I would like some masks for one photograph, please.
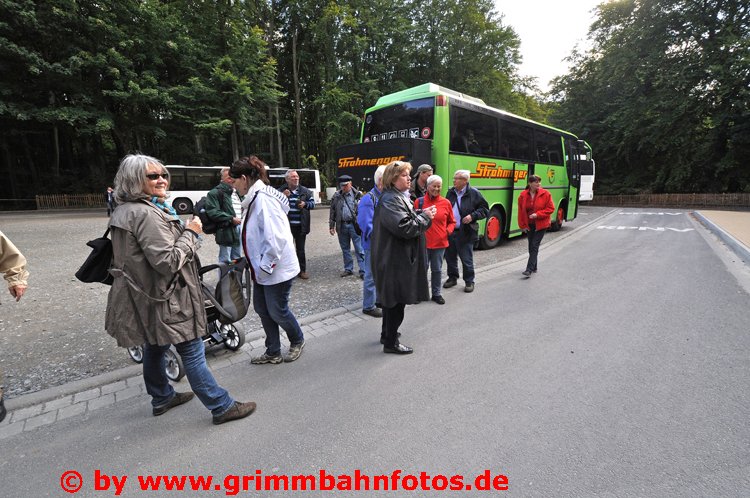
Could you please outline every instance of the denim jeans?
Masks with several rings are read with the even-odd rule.
[[[177,344],[175,346],[183,362],[188,380],[193,391],[204,405],[216,416],[222,415],[234,405],[234,400],[225,389],[218,384],[207,366],[204,345],[201,337],[192,340]],[[169,402],[175,395],[175,391],[170,384],[165,372],[165,354],[170,345],[158,346],[145,344],[143,354],[143,374],[147,392],[152,398],[152,406],[157,407]]]
[[[431,272],[431,293],[432,297],[441,296],[441,285],[442,263],[446,248],[439,248],[437,249],[427,249],[428,258],[427,259],[428,267]]]
[[[376,289],[374,279],[371,268],[370,256],[371,252],[369,248],[364,251],[364,271],[363,294],[363,310],[370,310],[375,307],[376,299]]]
[[[547,229],[537,230],[536,231],[535,224],[531,223],[529,224],[528,239],[529,257],[526,268],[527,271],[537,271],[537,263],[539,247]]]
[[[242,257],[242,249],[240,242],[237,246],[219,246],[219,254],[218,259],[220,263],[228,263],[234,260],[236,260]],[[237,225],[236,229],[241,241],[241,225]]]
[[[273,285],[260,285],[253,282],[253,303],[254,309],[259,316],[266,335],[266,354],[270,356],[278,356],[281,351],[280,333],[279,327],[283,328],[291,344],[299,344],[304,342],[304,335],[295,317],[290,310],[288,305],[293,279]]]
[[[353,260],[350,247],[353,243],[357,258],[359,271],[360,275],[364,275],[364,252],[361,243],[361,237],[355,233],[354,224],[345,222],[341,224],[341,229],[337,232],[340,245],[343,254],[344,264],[344,270],[347,271],[353,272]]]
[[[474,283],[475,274],[473,262],[473,242],[469,240],[465,242],[460,241],[458,236],[455,232],[449,236],[449,246],[446,250],[445,254],[445,258],[447,265],[447,273],[449,278],[459,279],[459,272],[457,262],[459,257],[461,259],[463,272],[463,278],[466,284]]]

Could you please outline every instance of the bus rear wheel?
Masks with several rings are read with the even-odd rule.
[[[185,198],[176,198],[172,203],[173,208],[175,209],[178,214],[187,214],[192,213],[193,208],[193,204],[189,199]]]
[[[488,249],[496,247],[499,243],[503,234],[504,221],[503,214],[497,209],[493,208],[490,213],[485,226],[485,233],[483,237],[481,237],[479,245],[481,249]]]
[[[563,206],[560,206],[557,210],[555,220],[551,223],[550,230],[551,232],[555,232],[561,229],[564,222],[565,216],[565,211]]]

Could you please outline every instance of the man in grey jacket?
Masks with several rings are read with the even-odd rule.
[[[351,252],[351,245],[353,245],[356,253],[360,278],[364,279],[364,252],[362,247],[360,235],[356,233],[354,224],[357,217],[357,206],[363,194],[352,187],[352,178],[347,175],[343,175],[339,178],[340,190],[335,193],[331,201],[329,219],[329,231],[332,236],[337,233],[344,260],[344,269],[339,276],[344,277],[353,275],[353,260]]]

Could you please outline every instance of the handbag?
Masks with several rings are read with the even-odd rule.
[[[250,280],[249,263],[246,258],[241,258],[235,262],[214,264],[200,268],[199,273],[200,277],[211,270],[218,270],[218,282],[213,289],[201,279],[201,286],[204,296],[216,308],[219,313],[218,319],[220,323],[225,324],[235,323],[245,317],[250,303],[250,289],[248,285]]]
[[[102,283],[108,285],[112,285],[114,278],[108,271],[112,265],[113,254],[112,243],[108,236],[110,228],[108,227],[103,236],[87,242],[87,246],[91,247],[92,251],[84,262],[75,274],[75,277],[82,282],[87,283]]]

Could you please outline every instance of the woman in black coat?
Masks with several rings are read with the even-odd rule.
[[[427,280],[425,234],[436,211],[434,206],[416,212],[410,203],[411,163],[396,161],[388,164],[383,175],[383,192],[375,209],[371,241],[371,266],[375,282],[378,302],[383,309],[383,334],[381,338],[385,353],[404,354],[412,353],[413,349],[400,343],[398,329],[403,320],[405,305],[430,300],[430,293]]]

